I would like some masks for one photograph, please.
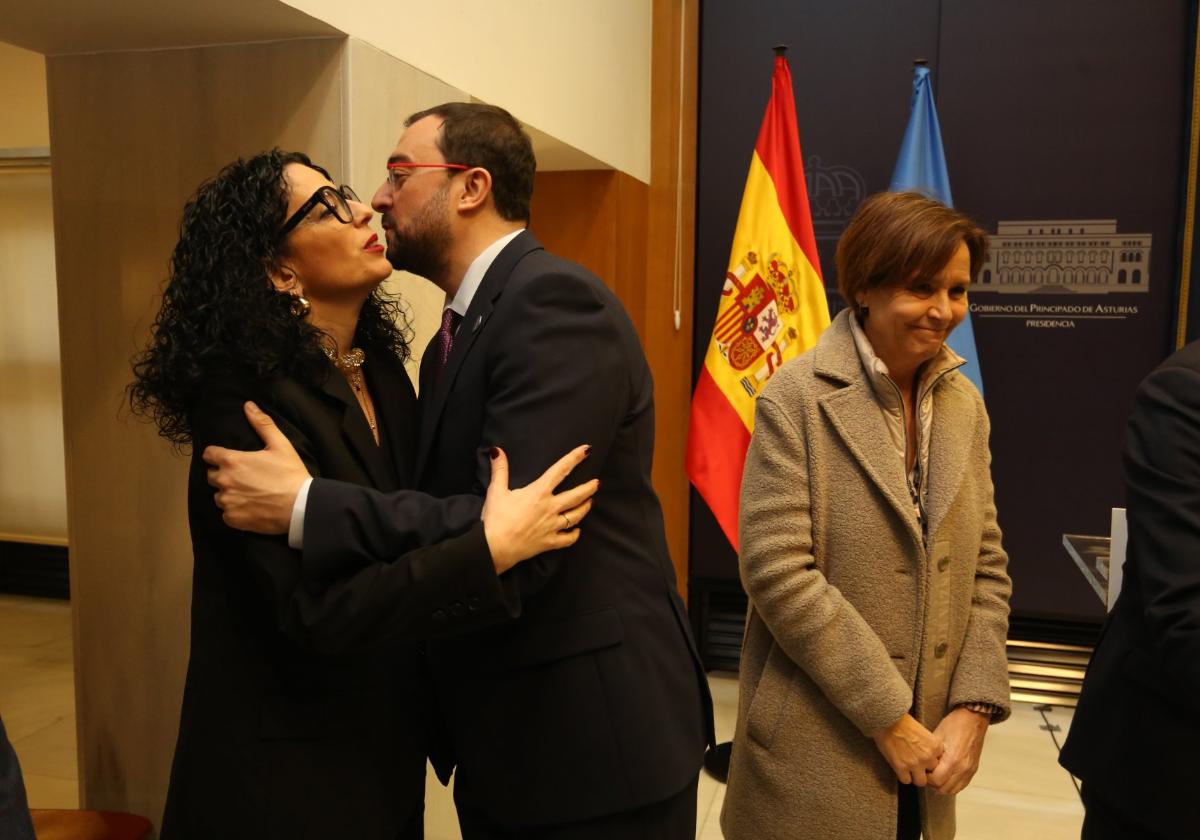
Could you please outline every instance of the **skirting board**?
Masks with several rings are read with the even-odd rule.
[[[68,566],[68,550],[66,546],[4,540],[0,538],[0,593],[56,598],[66,600],[70,597]]]

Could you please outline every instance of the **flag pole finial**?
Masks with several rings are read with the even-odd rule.
[[[928,66],[928,60],[924,58],[917,58],[913,60],[913,65],[915,69],[915,67]]]
[[[785,56],[786,52],[788,48],[786,44],[778,44],[773,46],[773,50],[776,56],[779,57]]]

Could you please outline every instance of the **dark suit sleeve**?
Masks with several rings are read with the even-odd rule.
[[[0,836],[8,840],[36,840],[27,801],[27,797],[21,769],[15,752],[9,740],[2,720],[0,720]]]
[[[509,284],[489,327],[500,331],[492,343],[491,370],[481,446],[477,455],[479,483],[486,486],[490,477],[489,447],[501,446],[509,457],[511,487],[525,486],[568,451],[584,443],[592,447],[590,455],[561,485],[566,489],[600,475],[612,449],[631,398],[630,371],[640,369],[630,358],[612,311],[583,278],[566,272],[542,275],[525,282]],[[568,550],[543,554],[514,568],[504,576],[510,592],[523,598],[539,591],[567,559]],[[620,487],[606,487],[607,491],[620,493]],[[586,540],[587,521],[581,526]]]
[[[438,498],[413,490],[400,490],[385,493],[374,488],[314,476],[305,510],[303,557],[305,579],[316,584],[349,574],[380,559],[399,557],[410,550],[462,534],[480,522],[483,500],[474,494]]]
[[[1163,367],[1150,374],[1139,389],[1127,433],[1125,459],[1131,561],[1136,562],[1143,598],[1143,617],[1154,644],[1158,668],[1175,683],[1175,690],[1186,696],[1200,696],[1200,372],[1185,366]]]
[[[300,554],[287,546],[285,537],[236,532],[222,524],[213,500],[191,502],[213,506],[204,512],[216,521],[215,528],[225,536],[232,551],[246,564],[264,596],[264,608],[273,610],[278,628],[308,650],[326,653],[373,645],[385,639],[422,637],[446,631],[447,615],[438,607],[459,604],[473,582],[490,575],[493,587],[497,586],[481,525],[433,545],[408,551],[391,563],[379,563],[339,579],[310,583],[303,578]],[[298,426],[265,396],[228,383],[219,383],[208,389],[193,419],[194,446],[197,453],[210,444],[245,450],[262,449],[261,441],[245,419],[242,406],[247,399],[255,399],[291,441],[312,475],[321,474],[309,441]]]
[[[423,637],[464,633],[502,617],[515,617],[517,606],[497,578],[480,517],[482,500],[475,496],[454,496],[442,500],[416,491],[385,492],[345,482],[315,478],[310,488],[305,517],[303,557],[304,579],[308,588],[344,602],[344,610],[350,619],[362,622],[379,613],[413,612]]]

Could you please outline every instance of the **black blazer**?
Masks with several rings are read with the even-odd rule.
[[[0,719],[0,838],[7,840],[35,840],[22,774],[16,754],[8,738],[2,719]]]
[[[431,352],[422,373],[422,432],[418,446],[418,486],[434,495],[483,491],[490,476],[489,446],[502,446],[510,457],[512,486],[525,485],[572,447],[589,442],[592,455],[566,480],[566,487],[599,476],[601,487],[576,546],[523,563],[503,577],[512,610],[521,614],[482,633],[437,640],[428,645],[439,707],[447,728],[450,757],[433,757],[443,781],[456,761],[455,796],[504,824],[520,826],[578,821],[658,802],[682,790],[696,778],[706,743],[712,741],[711,700],[668,555],[661,509],[651,483],[654,426],[653,381],[637,336],[621,303],[599,279],[579,266],[551,255],[526,231],[507,245],[488,270],[458,331],[446,368],[432,386]],[[377,493],[340,494],[323,490],[309,504],[306,523],[319,522],[326,554],[348,547],[365,564],[388,537],[388,498]],[[433,605],[431,619],[449,623],[471,617],[470,603],[446,610]]]
[[[424,661],[412,638],[423,635],[430,625],[425,603],[459,599],[466,581],[498,586],[479,522],[479,500],[463,498],[442,503],[411,493],[406,496],[421,522],[397,541],[405,548],[456,534],[461,535],[372,570],[369,587],[341,580],[305,585],[298,552],[288,549],[285,537],[266,537],[233,530],[223,525],[199,455],[209,443],[245,450],[262,447],[241,411],[244,400],[253,399],[276,420],[314,473],[387,491],[406,486],[411,478],[416,412],[414,391],[399,362],[385,354],[369,354],[364,368],[382,426],[384,447],[376,447],[363,415],[343,377],[330,368],[321,388],[286,378],[266,384],[242,384],[230,377],[210,381],[192,418],[194,441],[188,504],[194,555],[190,658],[162,833],[164,840],[183,838],[378,838],[421,837],[429,697]]]
[[[1200,800],[1195,789],[1197,758],[1200,754],[1200,341],[1175,353],[1141,383],[1128,426],[1124,450],[1129,537],[1122,589],[1093,655],[1060,762],[1112,807],[1167,837],[1191,837],[1200,831]]]

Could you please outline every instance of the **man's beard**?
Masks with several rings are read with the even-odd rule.
[[[448,185],[429,199],[403,228],[394,227],[387,242],[387,258],[396,270],[407,271],[422,277],[433,280],[443,274],[447,266],[451,235],[449,224],[444,215],[444,205],[449,194]]]

